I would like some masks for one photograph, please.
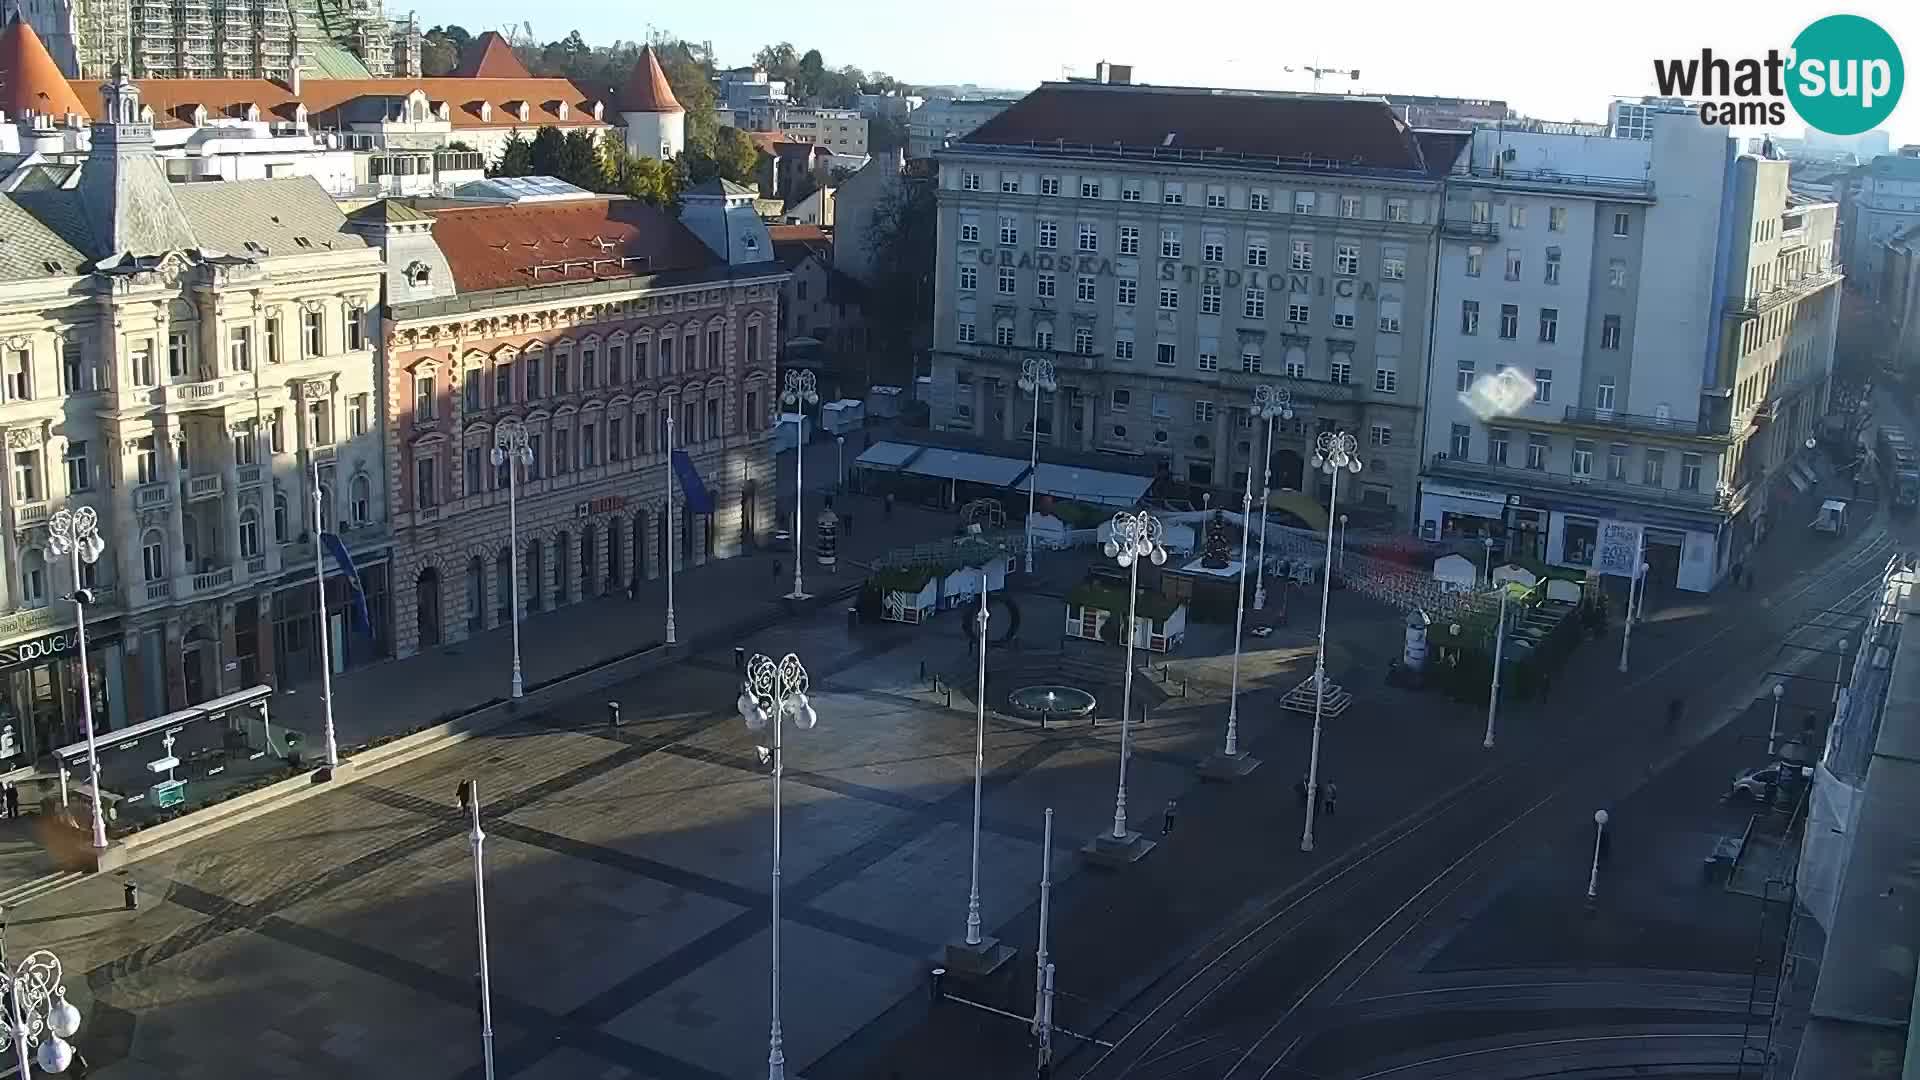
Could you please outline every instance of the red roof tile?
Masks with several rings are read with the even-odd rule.
[[[532,78],[531,74],[520,61],[505,38],[497,31],[486,31],[471,42],[457,69],[453,73],[454,77],[525,79]]]
[[[662,113],[685,112],[677,100],[652,48],[644,46],[621,96],[621,110],[628,112],[657,112]]]
[[[719,264],[711,250],[669,213],[639,202],[621,199],[591,199],[559,203],[434,210],[434,239],[445,254],[461,291],[477,291],[705,268]],[[618,260],[624,257],[645,259],[622,267]]]
[[[960,144],[1057,144],[1153,151],[1171,157],[1176,151],[1189,158],[1201,151],[1262,157],[1313,158],[1372,168],[1419,169],[1424,167],[1415,141],[1384,100],[1136,85],[1046,83],[960,140]]]
[[[69,114],[90,115],[64,77],[34,30],[16,15],[0,34],[0,108],[11,120],[29,111],[59,117]]]
[[[415,90],[422,90],[431,102],[448,102],[452,128],[504,128],[535,126],[588,127],[604,125],[593,117],[594,98],[570,80],[555,78],[483,78],[427,77],[355,80],[307,79],[297,95],[278,81],[261,79],[135,79],[144,103],[154,110],[156,127],[186,127],[194,105],[204,105],[211,116],[226,115],[230,106],[248,102],[276,115],[289,115],[294,103],[305,104],[314,127],[339,127],[343,121],[336,111],[363,98],[400,100]],[[91,107],[100,102],[98,83],[92,79],[67,81],[84,105]],[[506,105],[519,100],[529,103],[530,118],[522,123]],[[492,103],[492,120],[482,120],[481,103]],[[563,120],[556,111],[563,100],[568,105],[569,115]]]

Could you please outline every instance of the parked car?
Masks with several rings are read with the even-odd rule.
[[[1785,762],[1777,762],[1768,766],[1745,770],[1734,775],[1728,797],[1735,800],[1748,800],[1769,798],[1776,785],[1790,783],[1804,778],[1808,771],[1802,767]]]

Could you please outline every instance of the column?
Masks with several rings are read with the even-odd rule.
[[[25,433],[26,428],[8,428],[0,442],[0,513],[4,513],[3,521],[14,523],[17,509],[11,473],[13,446],[17,433]],[[18,605],[13,572],[0,573],[0,610],[11,610]],[[19,532],[10,528],[6,539],[0,543],[0,550],[6,551],[8,567],[17,567],[22,554],[18,541]]]
[[[178,441],[184,439],[185,433],[178,419],[163,416],[155,421],[154,432],[156,452],[159,456],[161,478],[169,497],[167,508],[169,555],[169,562],[176,578],[184,578],[192,572],[186,556],[186,538],[184,524],[184,499],[179,466]],[[176,583],[176,592],[180,592],[187,581]]]
[[[164,666],[168,700],[164,707],[154,711],[155,715],[185,707],[187,703],[184,660],[182,645],[184,629],[179,617],[170,614],[164,625],[165,655]]]
[[[237,577],[247,574],[246,557],[240,542],[238,465],[234,444],[234,437],[246,437],[245,433],[224,422],[225,414],[223,409],[222,444],[218,452],[222,478],[222,493],[219,501],[222,518],[221,533],[225,562],[234,568]],[[264,542],[265,531],[261,530]]]
[[[236,622],[235,604],[232,599],[219,601],[220,651],[214,681],[220,695],[232,693],[242,688],[239,684],[241,675],[237,662],[233,663],[233,671],[227,671],[230,661],[237,661]]]
[[[257,662],[262,682],[273,684],[277,682],[275,661],[276,657],[276,647],[274,631],[273,604],[274,594],[269,590],[258,595],[256,605],[258,623],[257,632]]]

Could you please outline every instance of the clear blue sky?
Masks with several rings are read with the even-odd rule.
[[[903,5],[854,0],[808,5],[762,0],[663,7],[647,17],[615,4],[529,6],[505,0],[428,0],[416,10],[424,26],[452,20],[476,33],[532,18],[535,37],[551,41],[576,28],[591,42],[643,39],[651,28],[696,41],[712,40],[721,63],[746,63],[758,46],[782,40],[821,49],[829,65],[852,64],[918,83],[966,83],[1024,89],[1068,71],[1087,75],[1101,58],[1135,65],[1137,80],[1156,83],[1310,90],[1312,76],[1283,69],[1311,65],[1361,70],[1359,81],[1330,76],[1322,88],[1503,98],[1530,116],[1601,121],[1611,96],[1654,92],[1651,61],[1657,56],[1697,56],[1703,45],[1732,58],[1786,48],[1801,28],[1821,15],[1843,10],[1875,19],[1904,47],[1908,65],[1920,65],[1920,7],[1891,0],[1872,0],[1842,9],[1790,5],[1778,0],[1689,2],[1624,0],[1599,7],[1499,0],[1435,5],[1397,0],[1328,4],[1220,0],[1195,8],[1153,0],[975,0],[962,4]],[[1920,89],[1909,88],[1889,125],[1895,144],[1920,141]],[[398,0],[389,0],[391,15],[404,14]]]

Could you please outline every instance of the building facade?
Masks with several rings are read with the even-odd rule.
[[[1660,588],[1711,589],[1768,525],[1768,510],[1784,467],[1823,415],[1841,275],[1832,255],[1836,207],[1789,195],[1786,162],[1739,156],[1726,136],[1690,114],[1652,111],[1646,133],[1599,138],[1480,129],[1449,180],[1442,222],[1419,529],[1426,539],[1492,539],[1495,554],[1612,573],[1621,553],[1607,550],[1608,537],[1631,537]]]
[[[1920,224],[1920,157],[1884,154],[1859,167],[1842,206],[1841,230],[1845,244],[1843,258],[1855,287],[1878,297],[1885,282],[1885,255],[1887,242],[1904,230]]]
[[[106,554],[81,575],[97,598],[87,622],[93,699],[100,725],[114,729],[265,681],[288,685],[319,674],[313,572],[318,533],[336,534],[350,551],[369,599],[372,627],[349,627],[343,580],[333,581],[339,606],[330,630],[337,668],[367,662],[387,653],[385,563],[390,554],[382,448],[375,434],[374,317],[381,281],[379,254],[350,232],[332,199],[309,178],[170,186],[160,165],[135,84],[122,79],[103,88],[104,110],[72,186],[0,196],[9,242],[0,253],[0,351],[7,378],[0,413],[9,467],[0,537],[0,730],[0,767],[22,765],[79,736],[71,566],[49,548],[47,523],[58,510],[92,507],[100,518]]]
[[[864,157],[868,151],[869,120],[857,110],[794,107],[785,110],[776,121],[777,129],[784,140],[802,142],[828,148],[832,153],[854,157]]]
[[[907,155],[913,158],[931,158],[952,141],[962,138],[1010,107],[1019,99],[1009,98],[932,98],[907,117],[908,140]]]
[[[1015,384],[1025,358],[1043,356],[1055,362],[1060,390],[1040,403],[1040,436],[1063,447],[1151,458],[1171,479],[1236,499],[1249,466],[1261,472],[1260,436],[1247,416],[1253,388],[1269,383],[1291,391],[1294,415],[1276,433],[1270,461],[1275,488],[1316,490],[1327,478],[1305,467],[1320,431],[1353,432],[1368,466],[1342,497],[1403,528],[1413,506],[1427,347],[1427,320],[1441,180],[1459,137],[1424,143],[1379,99],[1219,92],[1091,83],[1048,84],[940,154],[931,419],[936,427],[1000,438],[1025,438],[1032,410]]]
[[[118,63],[139,78],[250,78],[290,80],[302,75],[351,79],[420,75],[421,33],[412,20],[389,20],[379,0],[236,0],[217,4],[191,0],[12,0],[0,4],[0,22],[17,13],[44,38],[63,72],[72,77],[96,81],[108,77]]]
[[[687,192],[684,223],[643,204],[601,197],[509,207],[416,209],[392,202],[369,208],[357,222],[385,250],[388,270],[384,315],[387,449],[401,562],[396,611],[397,653],[404,657],[502,626],[511,619],[514,573],[525,614],[625,592],[630,582],[660,576],[671,528],[677,566],[694,566],[750,548],[774,528],[771,444],[779,289],[785,278],[762,226],[754,237],[750,196]],[[508,469],[490,461],[501,424],[523,424],[534,461],[517,475],[518,551],[509,546]],[[582,239],[578,260],[563,251],[527,253],[556,236]],[[667,498],[673,449],[685,450],[693,479],[683,472]],[[689,494],[690,485],[712,500],[703,510]]]

